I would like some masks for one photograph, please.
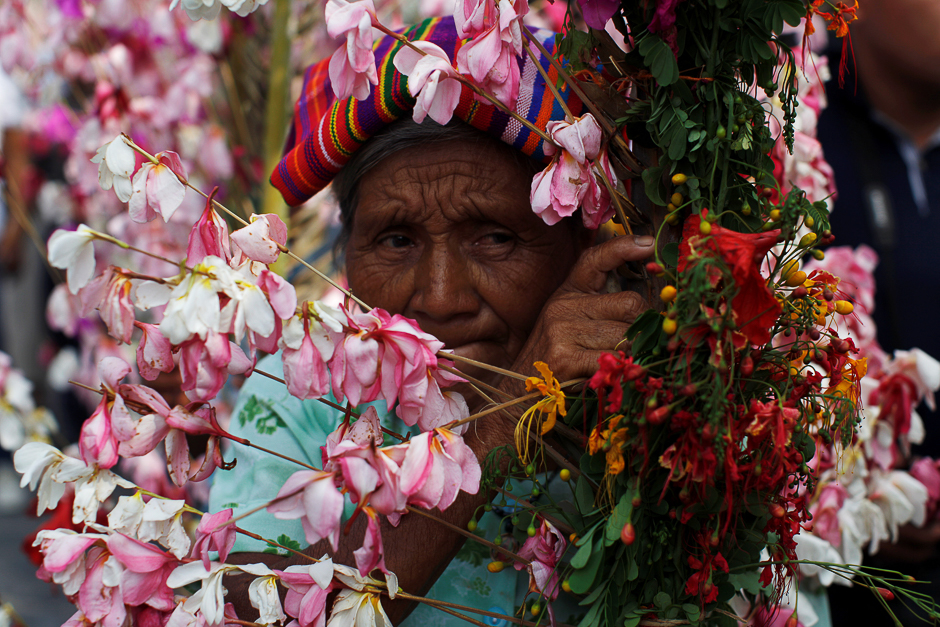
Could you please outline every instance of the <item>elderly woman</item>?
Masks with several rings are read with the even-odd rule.
[[[606,293],[606,274],[626,261],[644,259],[652,253],[652,238],[627,236],[593,246],[593,233],[581,226],[577,215],[550,227],[530,209],[529,193],[532,176],[544,166],[532,157],[536,150],[511,146],[481,129],[493,131],[494,109],[481,124],[480,105],[466,92],[466,120],[443,127],[428,121],[419,126],[402,114],[400,121],[376,123],[367,133],[355,128],[351,134],[372,136],[360,146],[346,147],[352,158],[338,166],[336,147],[324,146],[323,137],[336,137],[335,129],[323,130],[338,120],[367,117],[362,110],[388,112],[381,86],[400,79],[385,56],[380,84],[368,101],[331,102],[331,90],[320,65],[309,70],[297,117],[301,137],[313,139],[289,152],[273,179],[290,203],[300,201],[332,178],[323,163],[339,170],[333,183],[343,214],[347,276],[352,292],[365,302],[414,319],[459,355],[529,375],[534,361],[547,361],[561,381],[593,374],[600,353],[615,347],[646,303],[634,293]],[[382,526],[386,563],[406,591],[489,611],[511,614],[516,606],[516,573],[511,569],[490,575],[479,561],[459,553],[464,538],[427,517],[405,515],[397,527]],[[322,403],[291,398],[282,385],[255,377],[245,385],[231,427],[254,442],[318,466],[321,446],[340,418]],[[212,491],[212,511],[227,507],[246,512],[270,499],[296,467],[236,446],[237,468],[218,477]],[[492,449],[512,443],[516,416],[497,412],[477,421],[464,438],[481,461]],[[299,521],[281,521],[261,511],[239,525],[285,544],[304,537]],[[281,569],[300,560],[261,552],[266,545],[240,536],[232,559],[243,563],[263,561]],[[463,528],[491,495],[461,493],[456,502],[439,516]],[[365,530],[365,516],[358,516],[333,558],[350,565]],[[460,366],[467,373],[516,396],[524,392],[518,380],[496,377],[491,371]],[[407,620],[407,625],[466,623],[423,605]],[[438,43],[445,37],[456,47],[452,21],[439,20],[419,34]],[[252,614],[246,595],[236,579],[226,584],[244,619]],[[377,408],[385,426],[404,434],[408,429],[381,404]],[[415,607],[399,602],[385,604],[392,621],[399,622]],[[532,98],[524,115],[536,120],[539,111],[551,110],[551,103]],[[491,538],[499,532],[499,520],[494,515],[479,522]],[[327,542],[304,549],[315,558],[331,552]],[[472,410],[483,403],[471,393],[466,395]],[[277,371],[279,360],[270,360],[262,368]],[[538,73],[527,73],[531,95]]]

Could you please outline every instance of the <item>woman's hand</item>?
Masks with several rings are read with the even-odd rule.
[[[525,374],[534,373],[533,363],[538,360],[547,363],[559,381],[591,376],[597,369],[598,359],[602,353],[622,346],[625,333],[636,318],[649,307],[648,302],[635,292],[607,293],[607,272],[612,271],[627,261],[638,261],[650,257],[654,250],[654,239],[649,236],[627,236],[616,238],[585,250],[565,281],[547,301],[526,343],[515,361],[513,370]],[[499,386],[508,392],[518,395],[525,393],[522,381],[507,379]]]

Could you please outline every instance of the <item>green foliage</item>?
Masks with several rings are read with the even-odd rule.
[[[303,547],[296,541],[285,534],[281,534],[276,538],[276,542],[281,545],[297,551],[301,551]],[[261,552],[268,554],[287,556],[291,555],[291,552],[282,548],[270,545]]]

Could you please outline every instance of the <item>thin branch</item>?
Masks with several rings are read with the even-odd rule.
[[[411,506],[407,506],[407,510],[411,513],[416,513],[432,520],[442,525],[455,532],[465,536],[507,556],[517,562],[527,565],[531,562],[525,559],[520,556],[473,533],[438,517],[426,511]]]

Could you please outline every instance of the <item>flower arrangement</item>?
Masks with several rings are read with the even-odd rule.
[[[589,111],[534,131],[545,139],[549,164],[531,183],[532,208],[550,225],[579,211],[587,228],[654,233],[659,243],[655,262],[622,273],[656,287],[658,306],[636,320],[625,339],[631,350],[607,353],[588,382],[558,382],[548,364],[536,363],[540,376],[526,377],[527,396],[489,407],[485,413],[532,401],[518,423],[515,448],[497,450],[481,465],[460,435],[476,417],[451,386],[462,380],[443,344],[407,318],[369,307],[289,250],[285,221],[272,212],[242,217],[204,192],[205,206],[177,248],[155,248],[86,226],[54,232],[47,245],[50,264],[67,272],[67,284],[53,297],[99,315],[114,342],[137,341],[136,370],[148,382],[177,369],[188,402],[173,405],[155,388],[130,382],[134,369],[114,352],[98,361],[97,407],[82,428],[76,457],[46,444],[40,428],[15,456],[24,484],[38,490],[39,511],[57,507],[71,484],[71,522],[80,528],[39,531],[40,577],[59,584],[79,608],[69,626],[244,624],[226,603],[223,576],[238,571],[255,577],[248,594],[262,624],[332,625],[389,624],[380,599],[404,598],[445,607],[401,589],[385,562],[379,521],[447,509],[461,493],[493,489],[511,510],[518,550],[475,534],[475,519],[463,533],[493,551],[492,572],[510,563],[529,574],[532,599],[506,620],[518,624],[556,623],[552,603],[563,593],[579,599],[582,625],[730,624],[779,607],[794,576],[805,566],[854,577],[885,596],[902,596],[936,618],[934,603],[892,580],[859,569],[861,543],[876,543],[907,520],[923,520],[939,499],[937,465],[927,460],[905,474],[895,469],[918,428],[913,406],[938,386],[935,363],[916,353],[886,360],[856,323],[866,293],[851,290],[837,277],[853,266],[800,265],[805,256],[833,263],[818,247],[831,241],[825,197],[830,183],[809,124],[798,125],[798,91],[807,74],[779,35],[819,14],[842,37],[855,9],[818,0],[699,0],[626,3],[591,0],[569,6],[555,71]],[[226,563],[239,522],[230,509],[210,513],[127,480],[112,471],[120,460],[164,455],[171,482],[179,489],[231,468],[222,441],[259,446],[228,432],[216,400],[230,375],[273,376],[256,369],[258,352],[281,352],[283,383],[294,397],[330,403],[338,417],[319,468],[302,462],[265,508],[279,519],[301,519],[306,543],[339,542],[346,494],[369,525],[353,566],[305,555],[296,539],[257,538],[308,561],[282,570]],[[401,41],[394,66],[409,78],[415,120],[449,121],[464,86],[508,112],[519,95],[519,59],[542,45],[522,23],[527,2],[459,1],[454,18],[465,43],[452,66],[443,50],[383,26],[371,1],[329,0],[325,24],[331,37],[343,40],[328,68],[338,96],[362,99],[377,84],[372,29]],[[128,204],[129,219],[144,225],[172,224],[196,186],[176,151],[148,152],[142,140],[113,130],[93,158],[100,186]],[[291,257],[346,294],[342,305],[303,300],[275,270],[282,255]],[[191,19],[217,18],[223,6],[244,17],[266,2],[182,1]],[[417,435],[386,433],[373,409],[357,415],[353,406],[382,398]],[[21,415],[31,412],[18,379],[0,362],[0,390]],[[102,247],[114,247],[145,262],[133,270],[99,262]],[[848,523],[853,510],[891,512],[864,533]],[[841,489],[839,459],[866,460],[854,482]],[[839,559],[806,559],[809,530]],[[541,471],[554,464],[569,494],[559,498]],[[532,483],[526,495],[508,489],[523,477]],[[768,124],[768,109],[779,113],[778,134]],[[888,509],[874,504],[876,491],[892,501]],[[183,523],[200,519],[191,539]],[[132,490],[112,503],[116,487]]]

